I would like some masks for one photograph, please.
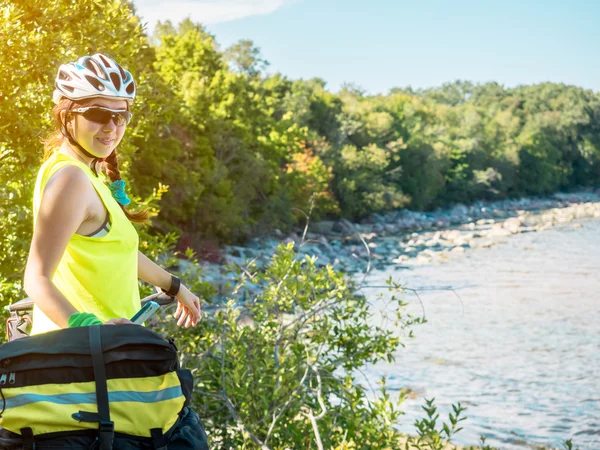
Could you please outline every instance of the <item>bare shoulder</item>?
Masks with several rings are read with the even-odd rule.
[[[82,169],[74,165],[68,165],[58,170],[55,174],[53,174],[46,184],[44,191],[45,194],[52,191],[57,191],[61,192],[67,190],[72,191],[77,190],[81,193],[85,193],[81,191],[87,191],[92,187],[89,179]]]
[[[82,169],[74,165],[67,165],[56,172],[48,181],[45,186],[42,198],[42,206],[44,205],[60,203],[68,207],[76,207],[86,209],[89,203],[90,196],[94,191],[92,184]]]

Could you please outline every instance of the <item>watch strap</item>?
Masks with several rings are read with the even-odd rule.
[[[173,275],[171,275],[171,284],[169,289],[167,290],[161,289],[164,293],[172,297],[175,297],[178,293],[180,289],[181,283],[180,279],[177,277]]]

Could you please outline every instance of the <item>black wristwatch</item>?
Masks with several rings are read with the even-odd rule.
[[[177,277],[173,275],[171,275],[171,284],[169,289],[167,290],[161,288],[162,292],[172,297],[175,297],[178,293],[180,289],[181,283],[180,279]]]

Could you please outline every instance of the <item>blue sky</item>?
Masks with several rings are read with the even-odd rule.
[[[152,29],[157,20],[171,19],[175,23],[188,16],[207,27],[223,49],[242,39],[250,39],[260,48],[264,59],[270,62],[269,72],[280,72],[292,79],[319,77],[325,80],[330,91],[337,91],[344,82],[354,83],[372,94],[385,93],[392,87],[429,87],[460,79],[477,82],[496,81],[507,86],[547,81],[567,83],[600,92],[600,0],[519,0],[412,0],[133,0],[139,13]]]

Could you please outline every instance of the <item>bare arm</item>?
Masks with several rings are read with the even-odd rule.
[[[67,327],[69,316],[77,311],[52,282],[52,278],[63,255],[69,240],[87,217],[87,201],[90,184],[85,174],[78,167],[68,166],[59,171],[50,179],[45,188],[37,217],[24,277],[24,288],[28,295],[47,317],[63,329]]]
[[[200,317],[200,305],[199,298],[190,291],[181,283],[179,293],[177,294],[178,306],[175,316],[178,320],[178,325],[185,324],[186,328],[197,323]],[[138,252],[138,277],[144,281],[165,290],[169,289],[171,285],[171,275],[140,252]]]
[[[168,290],[171,284],[171,275],[139,251],[138,252],[138,278],[150,284],[166,290]]]

